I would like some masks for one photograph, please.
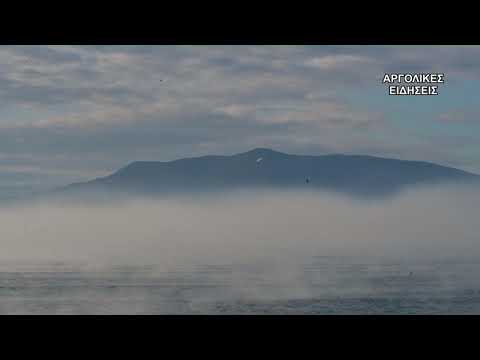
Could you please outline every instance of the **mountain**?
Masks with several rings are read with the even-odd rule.
[[[103,190],[128,192],[169,193],[201,192],[247,188],[310,189],[320,189],[365,196],[390,194],[410,186],[455,182],[467,183],[480,182],[480,176],[457,169],[426,162],[401,160],[359,155],[344,155],[340,154],[317,156],[292,155],[262,148],[258,148],[247,152],[229,156],[208,156],[181,159],[168,162],[148,162],[142,161],[134,162],[110,175],[87,182],[68,185],[63,191]]]

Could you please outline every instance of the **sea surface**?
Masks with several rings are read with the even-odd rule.
[[[92,266],[83,264],[47,263],[0,263],[0,314],[480,314],[480,261],[398,261],[371,259],[323,257],[313,257],[298,266],[287,266],[258,263],[246,264],[200,265],[187,270],[161,271],[158,266]]]

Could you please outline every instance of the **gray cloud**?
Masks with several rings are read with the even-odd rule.
[[[397,138],[388,120],[389,114],[382,109],[358,108],[348,98],[347,93],[362,94],[365,88],[376,86],[384,71],[422,71],[439,70],[449,74],[449,80],[460,81],[467,77],[478,79],[480,47],[453,47],[264,46],[4,46],[0,48],[0,155],[21,157],[30,154],[38,160],[18,160],[17,166],[33,166],[36,161],[53,170],[62,165],[65,172],[78,173],[77,169],[88,169],[92,172],[107,171],[138,158],[163,160],[211,152],[226,153],[246,150],[251,147],[270,146],[281,150],[301,152],[316,151],[358,152],[375,149],[382,154],[408,154],[415,158],[435,152],[435,145],[410,147]],[[51,165],[40,159],[51,158]],[[51,156],[63,155],[63,161]]]

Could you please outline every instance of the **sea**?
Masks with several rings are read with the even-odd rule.
[[[0,314],[216,314],[256,314],[271,315],[294,314],[302,315],[373,314],[480,314],[480,260],[402,260],[343,257],[313,256],[295,266],[257,262],[245,264],[204,264],[182,269],[166,270],[157,265],[111,265],[107,266],[53,262],[0,262]]]

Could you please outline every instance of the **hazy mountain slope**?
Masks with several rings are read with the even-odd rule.
[[[479,176],[457,169],[424,162],[399,160],[357,155],[340,155],[306,156],[285,154],[268,149],[255,149],[248,152],[230,156],[208,156],[184,159],[168,162],[134,162],[109,176],[84,183],[72,184],[63,190],[120,190],[124,191],[166,193],[171,192],[209,191],[242,188],[268,187],[275,188],[309,188],[324,189],[354,194],[377,195],[392,193],[407,186],[448,182],[479,182]]]

